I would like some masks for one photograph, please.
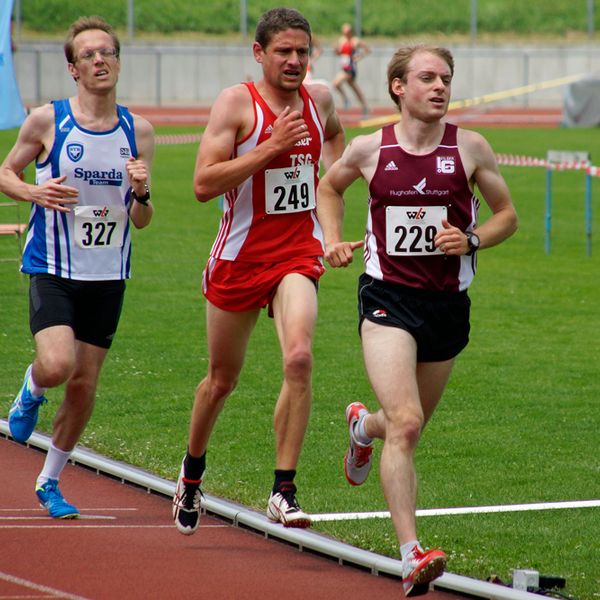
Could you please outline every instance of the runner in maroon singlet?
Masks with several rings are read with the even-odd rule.
[[[356,137],[322,180],[318,192],[318,214],[326,241],[325,259],[334,267],[345,267],[352,261],[353,251],[364,245],[365,272],[359,280],[359,315],[363,352],[368,376],[381,408],[371,414],[361,402],[351,403],[345,411],[351,440],[344,461],[346,478],[352,486],[365,482],[372,464],[373,438],[383,439],[380,471],[381,481],[398,538],[403,562],[403,586],[407,597],[426,593],[430,582],[444,572],[447,556],[439,549],[424,551],[417,538],[415,514],[417,491],[414,455],[422,431],[441,398],[456,356],[468,343],[470,301],[466,293],[475,273],[477,252],[502,242],[516,231],[517,218],[506,183],[499,172],[492,149],[482,135],[445,123],[455,62],[448,50],[441,48],[418,46],[398,49],[388,67],[389,93],[401,112],[401,121],[369,135]],[[369,184],[369,209],[365,241],[347,242],[342,240],[343,192],[359,177]],[[491,217],[478,225],[476,187],[491,211]]]

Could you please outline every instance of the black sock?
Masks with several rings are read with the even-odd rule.
[[[280,491],[282,484],[292,484],[293,486],[293,481],[296,474],[296,470],[281,470],[277,469],[274,471],[275,477],[273,488],[273,492],[276,493]]]
[[[201,480],[206,466],[206,451],[199,457],[195,457],[190,454],[188,448],[184,461],[184,474],[187,479],[194,480]]]

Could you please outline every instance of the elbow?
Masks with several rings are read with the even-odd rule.
[[[194,188],[194,192],[197,200],[202,203],[206,202],[215,197],[211,190],[206,186],[200,183],[195,183]]]
[[[518,229],[519,224],[518,221],[518,217],[515,211],[513,213],[510,224],[510,231],[511,235],[515,233]]]

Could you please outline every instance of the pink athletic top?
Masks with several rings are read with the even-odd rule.
[[[320,257],[324,253],[322,232],[316,217],[314,206],[318,181],[319,163],[324,137],[324,132],[314,101],[302,85],[299,90],[304,103],[303,114],[310,136],[276,158],[237,187],[226,193],[224,197],[224,210],[218,234],[210,253],[212,258],[266,263],[283,261],[296,257]],[[271,133],[276,116],[259,94],[252,82],[245,82],[252,97],[255,117],[255,122],[251,132],[234,149],[233,158],[245,154],[267,139]]]
[[[449,223],[466,232],[476,226],[479,201],[470,189],[457,146],[457,126],[447,123],[440,145],[432,152],[425,155],[411,155],[398,145],[392,124],[383,128],[378,164],[369,186],[369,206],[364,255],[366,273],[377,279],[424,290],[454,292],[467,289],[474,277],[476,265],[475,256],[447,256],[435,253],[433,237],[439,228],[439,215],[444,214]],[[429,221],[438,214],[438,220]]]

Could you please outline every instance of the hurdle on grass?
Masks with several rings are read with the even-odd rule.
[[[554,170],[585,170],[585,197],[584,201],[586,248],[587,255],[591,257],[592,247],[592,187],[591,180],[593,167],[591,165],[589,152],[581,151],[571,151],[549,150],[547,154],[546,165],[546,191],[545,214],[545,253],[549,254],[551,249],[552,209],[553,191],[552,187]]]

